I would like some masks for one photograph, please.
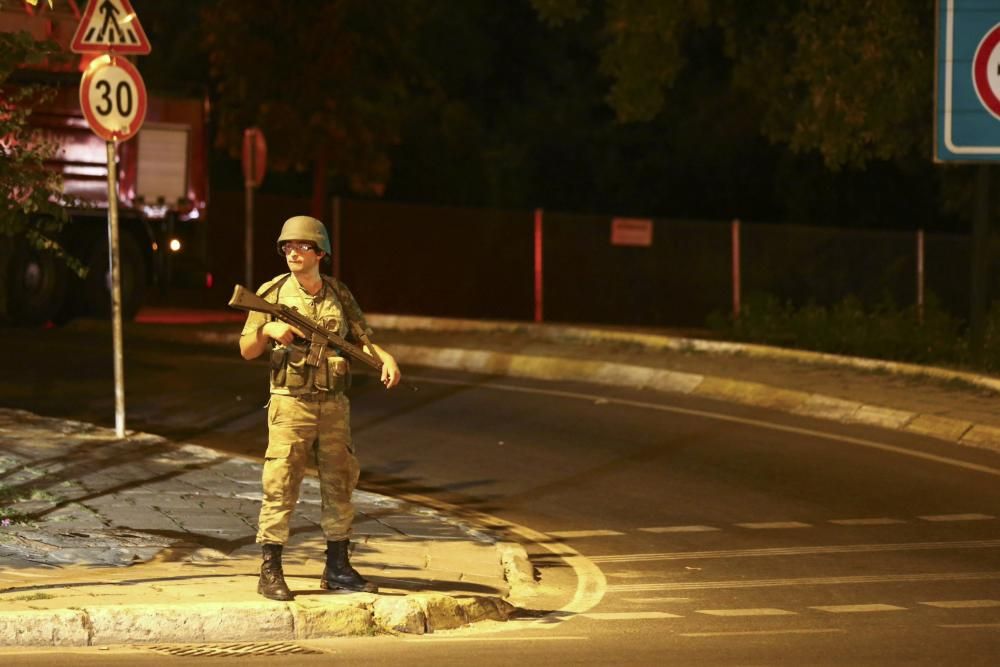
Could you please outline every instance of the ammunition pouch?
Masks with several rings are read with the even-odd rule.
[[[294,345],[274,348],[271,354],[270,380],[272,388],[287,388],[292,394],[309,393],[316,391],[345,392],[352,385],[348,360],[341,356],[324,356],[315,367],[309,363],[309,345]]]

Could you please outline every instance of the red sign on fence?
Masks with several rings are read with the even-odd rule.
[[[611,245],[648,247],[652,245],[653,227],[653,221],[649,219],[613,218],[611,229]]]

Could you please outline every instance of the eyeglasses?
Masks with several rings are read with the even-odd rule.
[[[282,252],[286,255],[290,254],[293,250],[299,254],[303,254],[309,251],[316,252],[318,247],[310,243],[298,242],[286,242],[281,245]]]

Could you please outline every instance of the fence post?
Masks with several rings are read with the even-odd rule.
[[[537,324],[543,321],[543,209],[537,208],[534,212],[534,320]]]
[[[924,284],[925,276],[924,272],[925,246],[924,229],[917,229],[917,287],[917,315],[919,324],[923,324],[924,320]]]
[[[732,244],[732,283],[733,305],[733,315],[734,319],[739,317],[741,308],[741,268],[740,245],[740,219],[734,219],[731,224]]]

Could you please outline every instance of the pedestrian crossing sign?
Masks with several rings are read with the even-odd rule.
[[[78,53],[107,53],[145,55],[150,53],[151,47],[148,39],[129,0],[90,0],[71,43],[71,51]]]

